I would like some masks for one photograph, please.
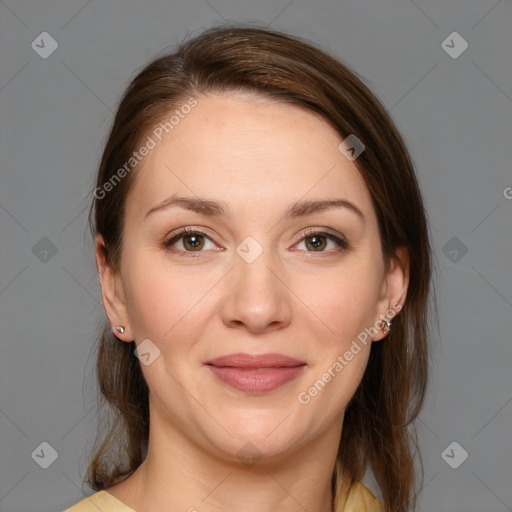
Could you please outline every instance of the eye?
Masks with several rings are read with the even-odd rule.
[[[183,228],[162,243],[162,247],[167,250],[174,253],[179,253],[184,256],[195,256],[191,253],[197,253],[204,252],[203,249],[208,249],[207,242],[213,245],[209,249],[219,250],[206,233],[198,229]],[[341,237],[333,233],[316,229],[311,229],[305,233],[297,245],[304,243],[306,252],[319,252],[323,253],[338,252],[342,252],[348,249],[349,245],[347,241]],[[334,246],[329,251],[329,243]]]
[[[195,229],[185,228],[174,234],[168,239],[162,243],[163,247],[171,252],[201,252],[205,246],[207,241],[213,244],[213,243],[206,233]],[[173,246],[178,242],[178,248]],[[182,247],[179,247],[180,243]]]
[[[304,243],[306,248],[305,250],[309,252],[331,252],[325,250],[330,241],[335,247],[334,252],[341,252],[349,248],[348,242],[342,238],[332,233],[313,229],[306,232],[299,243]]]

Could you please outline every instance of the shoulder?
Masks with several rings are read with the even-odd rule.
[[[359,482],[355,482],[351,487],[344,507],[336,512],[383,512],[383,508],[381,503],[365,485]],[[105,491],[100,491],[88,497],[71,507],[62,512],[97,512],[98,510],[107,510],[110,512],[135,512],[135,511]]]
[[[136,512],[132,509],[107,492],[105,491],[99,491],[62,512],[98,512],[98,510],[107,510],[110,512]]]
[[[365,485],[360,482],[355,482],[351,487],[344,508],[335,512],[383,512],[384,510],[381,503]]]

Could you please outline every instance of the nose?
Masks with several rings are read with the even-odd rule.
[[[264,250],[256,260],[249,263],[237,254],[234,255],[234,267],[228,278],[229,284],[226,289],[226,295],[221,308],[222,321],[228,327],[241,329],[254,334],[274,331],[285,327],[290,324],[292,311],[290,301],[292,293],[287,286],[284,271],[277,261],[272,258],[271,251]]]

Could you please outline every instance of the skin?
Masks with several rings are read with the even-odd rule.
[[[198,96],[198,105],[146,156],[127,201],[120,273],[115,273],[104,263],[99,247],[103,242],[100,234],[96,240],[96,253],[104,306],[112,328],[125,325],[125,333],[115,335],[123,341],[139,343],[149,338],[161,352],[151,364],[141,366],[150,390],[150,436],[148,457],[132,476],[107,491],[137,511],[164,510],[235,511],[297,511],[301,506],[311,512],[332,511],[331,479],[346,406],[363,377],[372,343],[386,336],[382,329],[358,353],[306,406],[296,396],[309,388],[349,349],[353,340],[395,304],[404,304],[408,282],[408,256],[402,249],[386,272],[376,216],[367,187],[357,168],[337,148],[342,139],[326,121],[312,112],[252,95]],[[304,361],[308,364],[297,379],[269,393],[249,395],[221,383],[204,364],[208,359],[236,352],[255,354],[278,352]],[[173,194],[225,201],[233,215],[217,218],[175,207],[145,216],[148,210]],[[287,220],[280,220],[286,208],[296,200],[348,199],[364,213],[366,224],[347,208],[327,209]],[[199,239],[200,249],[194,252],[190,237],[174,241],[175,254],[161,246],[171,233],[188,226],[208,233]],[[250,235],[264,250],[254,262],[248,263],[235,252],[238,245]],[[329,231],[347,239],[350,247],[344,251],[327,238],[303,238],[307,228]],[[250,467],[242,463],[236,454],[250,441],[260,458]]]

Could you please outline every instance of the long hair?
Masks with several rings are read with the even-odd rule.
[[[410,255],[409,283],[407,296],[386,343],[373,343],[367,367],[359,387],[347,406],[332,480],[334,496],[338,499],[347,487],[363,478],[370,466],[381,491],[386,512],[406,512],[416,505],[418,484],[415,456],[420,451],[413,422],[423,405],[428,380],[429,298],[432,264],[432,255],[425,209],[410,155],[394,123],[376,97],[356,74],[339,60],[301,38],[260,27],[227,25],[209,29],[183,43],[172,53],[152,61],[132,80],[122,97],[102,155],[89,214],[91,235],[102,234],[105,242],[104,257],[115,273],[119,270],[126,199],[135,175],[126,165],[154,127],[169,117],[175,109],[195,96],[249,91],[317,113],[332,126],[343,139],[354,133],[366,148],[354,162],[365,181],[377,215],[384,259],[387,266],[395,257],[397,247],[405,247]],[[128,477],[143,461],[147,452],[149,433],[148,389],[138,361],[133,355],[134,343],[117,343],[106,323],[98,339],[96,370],[100,393],[100,407],[111,413],[107,434],[99,430],[87,473],[87,482],[95,490],[106,489]],[[118,179],[123,165],[126,172]],[[421,481],[423,475],[420,455]]]

